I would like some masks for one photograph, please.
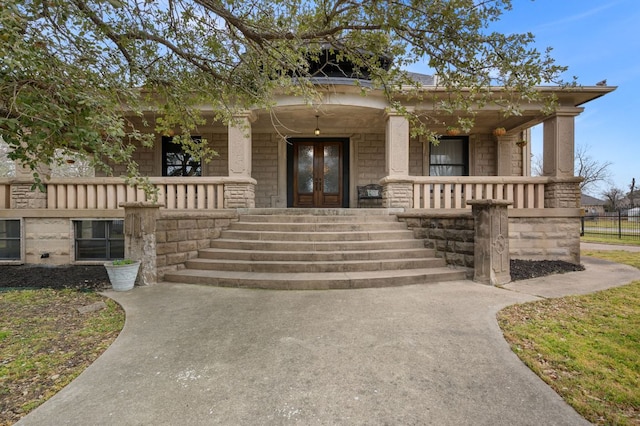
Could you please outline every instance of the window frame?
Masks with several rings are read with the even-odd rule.
[[[435,146],[432,141],[429,143],[428,162],[428,176],[469,176],[470,170],[470,159],[469,138],[466,136],[443,136],[439,138],[440,144],[445,143],[448,141],[460,141],[462,144],[462,149],[463,163],[432,163],[433,150]],[[442,166],[463,167],[463,174],[457,175],[432,175],[432,167],[440,167]]]
[[[162,175],[164,177],[189,177],[193,176],[197,177],[202,176],[202,162],[193,160],[190,158],[187,166],[183,165],[181,166],[177,164],[170,164],[168,161],[168,154],[182,154],[187,155],[184,151],[182,145],[173,143],[173,136],[162,136],[161,146],[162,145],[161,161]],[[182,167],[183,169],[183,174],[177,175],[169,175],[168,170],[169,166],[178,167]],[[191,167],[196,169],[196,173],[190,174],[185,174],[186,170],[184,170],[185,167]],[[192,136],[192,140],[202,142],[202,137],[200,136]]]
[[[18,241],[18,250],[17,257],[0,257],[0,263],[4,264],[11,263],[21,262],[23,258],[24,253],[23,234],[23,223],[22,219],[16,218],[1,218],[0,222],[18,222],[18,237],[0,237],[0,242],[5,241]]]
[[[74,249],[74,260],[82,262],[94,262],[107,261],[124,258],[124,219],[76,219],[72,221]],[[80,252],[81,248],[79,242],[83,241],[104,241],[104,257],[81,257]],[[80,233],[78,226],[84,222],[102,223],[104,226],[104,237],[79,238]],[[120,222],[122,227],[121,238],[112,238],[112,230],[114,222]],[[121,241],[122,251],[114,254],[112,246],[114,241]]]

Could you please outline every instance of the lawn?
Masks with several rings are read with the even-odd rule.
[[[124,313],[120,306],[111,300],[92,292],[69,290],[38,289],[5,291],[0,292],[0,425],[10,425],[44,402],[76,377],[105,351],[120,332],[124,324]],[[91,306],[97,308],[88,312],[80,312],[79,308]]]
[[[507,340],[516,354],[535,372],[583,416],[593,424],[640,425],[640,280],[624,286],[596,293],[591,295],[550,299],[508,307],[498,314],[498,321]],[[640,267],[640,253],[631,253],[623,251],[590,251],[582,254],[601,258]]]

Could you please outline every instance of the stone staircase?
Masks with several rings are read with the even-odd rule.
[[[200,250],[198,258],[187,261],[185,269],[165,274],[165,281],[196,284],[236,287],[274,289],[340,289],[397,286],[465,279],[465,270],[448,268],[443,259],[436,258],[432,249],[425,248],[423,241],[415,239],[412,232],[385,209],[249,209],[242,212],[239,221],[231,224],[228,230],[222,231],[220,238],[211,241],[211,248]]]

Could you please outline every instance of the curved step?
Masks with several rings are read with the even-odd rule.
[[[379,250],[360,250],[338,251],[293,251],[285,250],[281,251],[269,250],[248,250],[216,248],[202,249],[199,252],[199,258],[205,259],[259,261],[304,261],[311,262],[334,261],[374,260],[393,259],[416,258],[429,258],[435,256],[435,249],[417,248],[383,249]]]
[[[211,241],[211,248],[237,249],[248,250],[301,251],[331,251],[370,250],[424,248],[424,242],[419,240],[412,239],[400,240],[381,240],[371,241],[367,240],[359,241],[322,241],[318,242],[308,241],[267,241],[263,240],[245,241],[220,238]]]
[[[319,231],[311,232],[254,231],[232,230],[226,230],[221,232],[221,239],[272,241],[328,241],[332,242],[349,241],[361,241],[384,240],[393,239],[398,240],[403,239],[410,240],[414,239],[413,232],[410,231],[406,230],[356,231],[334,232],[323,232]]]
[[[466,270],[462,269],[452,269],[448,267],[390,271],[361,272],[305,273],[264,273],[217,271],[208,271],[187,269],[165,274],[165,280],[170,282],[231,287],[289,290],[318,290],[368,288],[422,284],[465,279]]]
[[[273,273],[277,272],[286,273],[320,273],[398,270],[429,268],[446,266],[444,259],[434,258],[372,260],[344,261],[258,261],[227,260],[203,259],[199,258],[186,261],[186,268],[191,269],[221,271],[256,272],[260,273],[265,272]]]

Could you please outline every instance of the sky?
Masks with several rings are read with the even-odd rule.
[[[612,185],[604,184],[590,194],[602,199],[601,192],[613,185],[627,192],[633,177],[638,182],[636,187],[640,187],[640,133],[636,127],[640,122],[640,0],[512,0],[512,10],[505,12],[500,22],[493,24],[491,29],[505,33],[533,33],[536,38],[536,46],[541,52],[547,47],[553,47],[551,55],[558,64],[570,67],[562,78],[568,82],[576,75],[578,84],[591,87],[605,78],[608,86],[618,86],[614,92],[583,105],[585,111],[575,120],[575,140],[577,146],[587,146],[588,155],[600,162],[611,162]],[[536,126],[532,133],[532,151],[534,155],[542,155],[542,126]]]

